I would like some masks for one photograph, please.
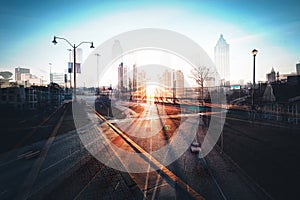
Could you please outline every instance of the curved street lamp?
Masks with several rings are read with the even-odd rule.
[[[93,54],[96,56],[97,56],[97,83],[98,93],[99,91],[99,86],[100,88],[99,83],[99,68],[98,70],[99,66],[98,67],[99,63],[99,57],[102,56],[98,53]]]
[[[258,50],[254,49],[252,50],[253,58],[253,80],[252,95],[252,102],[251,107],[252,105],[252,110],[254,110],[254,97],[255,83],[255,59],[258,52]]]
[[[91,45],[90,48],[94,48],[93,43],[94,42],[90,42],[84,41],[82,42],[77,45],[72,45],[67,39],[60,37],[54,36],[54,38],[52,42],[55,46],[57,43],[56,39],[60,39],[66,41],[73,49],[73,55],[74,53],[73,57],[74,61],[73,64],[74,80],[74,101],[76,101],[77,100],[76,95],[76,48],[80,46],[82,44],[87,43]]]

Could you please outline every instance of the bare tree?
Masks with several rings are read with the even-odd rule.
[[[201,102],[203,102],[204,96],[203,98],[204,88],[204,83],[207,79],[210,73],[209,68],[208,68],[205,66],[196,66],[198,67],[193,67],[193,69],[191,71],[191,78],[193,78],[200,87],[201,91],[201,97],[198,98],[202,100]]]

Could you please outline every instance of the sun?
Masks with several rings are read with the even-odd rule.
[[[150,84],[152,85],[147,85],[146,88],[146,94],[147,102],[149,103],[153,103],[156,97],[158,97],[159,89],[160,88],[156,85],[154,85]]]

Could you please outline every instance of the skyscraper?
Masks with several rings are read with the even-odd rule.
[[[216,68],[220,76],[221,82],[220,84],[222,85],[227,84],[225,85],[230,85],[230,75],[229,56],[229,45],[223,37],[223,34],[221,34],[219,39],[214,49],[215,59]]]
[[[123,65],[123,87],[126,92],[128,88],[128,73],[127,66],[125,65]]]
[[[297,75],[300,75],[300,60],[299,63],[296,64],[296,67]]]
[[[270,73],[267,73],[266,78],[267,78],[267,82],[272,83],[276,81],[276,74],[274,69],[273,66]]]
[[[18,83],[18,81],[22,81],[22,76],[26,75],[29,76],[30,76],[30,69],[24,68],[17,67],[19,68],[15,68],[15,79]]]
[[[184,97],[184,76],[182,71],[180,70],[176,70],[175,74],[176,86],[176,96],[177,98]]]
[[[133,91],[136,91],[137,89],[137,67],[135,63],[133,66]]]
[[[141,90],[145,89],[146,85],[146,72],[142,69],[143,70],[139,70],[138,73],[138,78],[137,85],[138,89],[143,89]]]
[[[168,70],[166,69],[163,73],[160,79],[160,84],[162,84],[162,86],[163,90],[161,95],[164,96],[171,96],[172,90],[171,92],[172,88],[171,89],[172,85],[172,73]]]
[[[123,91],[123,85],[124,87],[123,82],[123,63],[122,61],[119,65],[118,70],[118,89],[119,91]]]
[[[171,80],[172,76],[170,71],[166,70],[163,72],[162,79],[162,83],[165,88],[170,89],[171,87]]]

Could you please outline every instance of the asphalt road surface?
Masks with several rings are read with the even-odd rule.
[[[217,146],[204,158],[190,151],[189,144],[193,141],[202,142],[207,132],[209,115],[214,113],[185,113],[178,107],[146,103],[139,104],[139,109],[135,109],[134,103],[126,102],[114,102],[113,106],[122,112],[125,117],[121,118],[108,118],[103,120],[93,109],[94,97],[83,97],[81,103],[66,106],[40,125],[34,133],[23,130],[24,142],[18,145],[19,141],[15,141],[14,147],[3,151],[0,156],[0,199],[174,199],[293,199],[297,193],[296,185],[292,182],[298,178],[295,174],[299,168],[297,165],[299,158],[298,136],[295,131],[285,132],[288,129],[250,123],[245,121],[227,117],[223,133],[223,149]],[[194,120],[198,121],[194,137],[184,139],[176,146],[172,146],[168,148],[167,154],[154,154],[169,144],[174,144],[176,136],[187,134],[194,129],[186,123]],[[177,158],[169,162],[165,161],[171,157]]]

